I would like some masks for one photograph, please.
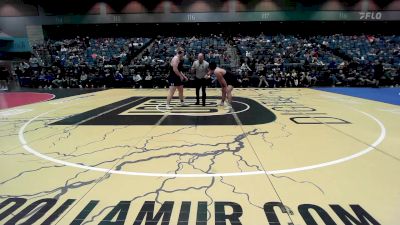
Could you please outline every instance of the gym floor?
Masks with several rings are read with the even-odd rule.
[[[378,224],[398,225],[400,208],[400,105],[335,93],[328,90],[294,89],[234,89],[233,111],[219,105],[220,89],[209,89],[206,107],[195,105],[194,89],[185,89],[186,100],[190,105],[182,108],[174,98],[174,110],[165,110],[166,89],[112,89],[53,99],[51,95],[37,103],[29,102],[16,107],[0,109],[0,224],[110,224],[215,225],[308,224]]]

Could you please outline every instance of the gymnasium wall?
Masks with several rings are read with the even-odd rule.
[[[260,21],[265,22],[290,21],[400,21],[400,0],[296,0],[173,0],[166,0],[162,1],[150,0],[57,0],[1,0],[0,5],[0,30],[12,36],[27,37],[27,26],[78,24],[119,24],[142,23],[193,23],[216,22],[249,22]]]
[[[23,0],[1,0],[0,3],[0,17],[14,17],[33,16],[37,16],[39,15],[37,5],[30,4],[26,4]]]
[[[298,1],[288,0],[194,0],[166,0],[162,1],[124,0],[120,1],[104,0],[92,0],[88,1],[72,0],[60,0],[56,1],[50,0],[2,0],[0,3],[0,17],[12,17],[48,15],[95,15],[102,14],[102,7],[105,8],[104,14],[125,14],[148,13],[194,13],[227,12],[231,11],[238,12],[282,11],[400,11],[400,1],[396,0],[351,0],[347,1],[341,0],[302,0]]]

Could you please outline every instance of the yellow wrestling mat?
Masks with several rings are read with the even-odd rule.
[[[208,101],[205,107],[194,105],[194,90],[186,89],[185,94],[189,106],[181,107],[176,99],[174,110],[165,111],[165,89],[145,90],[111,89],[0,111],[0,166],[0,224],[66,224],[200,225],[235,225],[366,224],[398,225],[400,208],[400,107],[383,103],[309,89],[234,89],[233,111],[218,105],[220,89],[208,89]]]

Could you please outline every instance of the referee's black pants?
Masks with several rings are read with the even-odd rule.
[[[199,104],[199,92],[201,87],[202,93],[202,105],[205,106],[206,100],[206,92],[207,80],[204,78],[201,79],[195,78],[196,95],[196,104]]]

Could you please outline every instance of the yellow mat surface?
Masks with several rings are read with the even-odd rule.
[[[181,106],[176,98],[173,102],[174,110],[165,110],[165,90],[142,90],[112,89],[4,110],[0,110],[0,224],[78,224],[215,225],[342,224],[375,224],[398,225],[400,208],[400,107],[383,103],[309,89],[234,89],[233,110],[218,105],[220,89],[209,89],[206,107],[195,105],[194,90],[185,88],[187,106]]]

